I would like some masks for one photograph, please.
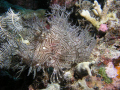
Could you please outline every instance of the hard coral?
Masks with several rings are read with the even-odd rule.
[[[98,30],[102,27],[99,25],[103,25],[109,21],[116,21],[117,24],[119,24],[118,19],[116,16],[116,13],[111,11],[110,13],[109,10],[112,2],[114,1],[112,0],[107,0],[103,8],[104,9],[101,9],[101,5],[96,1],[94,1],[93,8],[94,8],[93,11],[94,15],[98,17],[98,18],[91,16],[91,12],[88,10],[84,9],[83,8],[81,13],[81,10],[78,10],[79,14],[87,20],[92,23],[93,26],[96,27],[97,31]],[[78,6],[80,7],[81,5],[81,0],[79,0],[79,3],[75,5]],[[103,31],[107,30],[107,27],[106,29],[102,29]]]

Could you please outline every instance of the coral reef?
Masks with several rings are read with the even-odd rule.
[[[119,23],[120,19],[119,13],[120,13],[119,9],[120,5],[118,0],[110,0],[104,1],[94,1],[94,3],[84,0],[79,0],[77,3],[77,0],[53,0],[48,4],[52,4],[48,10],[41,9],[35,10],[26,9],[22,7],[16,6],[9,3],[7,7],[4,1],[2,7],[3,8],[5,4],[5,9],[8,9],[8,7],[11,7],[8,11],[0,16],[0,77],[0,81],[6,81],[6,83],[0,82],[0,84],[4,87],[0,87],[0,89],[7,89],[17,90],[18,88],[22,90],[57,90],[120,90],[120,27]],[[12,85],[7,86],[9,82],[20,86],[16,87]],[[13,11],[12,7],[17,8]],[[100,6],[103,5],[103,8]]]
[[[104,9],[101,9],[101,5],[97,3],[99,2],[95,1],[94,2],[93,6],[94,10],[93,8],[92,10],[95,15],[96,16],[92,17],[90,11],[85,9],[82,9],[82,12],[81,9],[78,10],[79,14],[85,18],[87,20],[92,23],[93,26],[96,27],[97,31],[98,30],[105,31],[104,28],[101,30],[100,27],[101,29],[101,25],[105,25],[109,20],[109,22],[112,21],[112,22],[115,21],[114,24],[115,22],[118,26],[119,25],[119,21],[116,15],[116,12],[115,11],[111,11],[109,12],[110,7],[112,2],[114,1],[112,0],[107,0],[103,8]],[[80,2],[76,3],[77,8],[78,7],[81,7],[81,3],[82,5],[81,0],[78,1]],[[97,16],[97,18],[94,17]]]

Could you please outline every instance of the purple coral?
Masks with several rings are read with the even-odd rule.
[[[108,29],[107,24],[101,24],[99,28],[99,31],[106,32]]]
[[[117,75],[117,70],[118,69],[114,68],[114,66],[112,62],[109,62],[107,68],[106,66],[106,70],[105,70],[107,74],[108,77],[111,78],[115,78],[118,74]]]

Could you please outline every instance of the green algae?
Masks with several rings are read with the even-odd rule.
[[[108,77],[105,71],[105,68],[103,67],[101,67],[98,72],[103,78],[106,84],[107,83],[112,83],[112,79]]]

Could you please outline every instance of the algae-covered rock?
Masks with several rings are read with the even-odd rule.
[[[103,78],[106,83],[112,83],[112,79],[110,79],[107,75],[105,71],[105,68],[103,67],[101,67],[98,72]]]

